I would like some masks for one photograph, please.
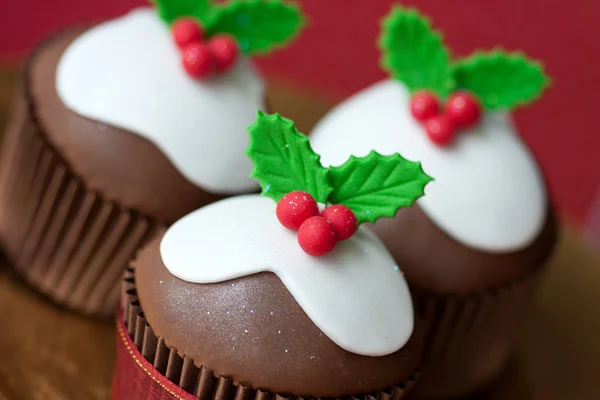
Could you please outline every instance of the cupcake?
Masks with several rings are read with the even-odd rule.
[[[204,207],[185,216],[141,250],[125,276],[121,318],[118,323],[118,359],[113,385],[113,399],[210,399],[337,398],[404,399],[419,373],[423,342],[422,322],[414,317],[411,295],[399,268],[381,240],[359,223],[395,212],[421,196],[429,178],[418,163],[410,162],[397,155],[385,157],[375,153],[363,159],[352,158],[341,168],[325,169],[305,137],[297,132],[292,122],[279,116],[261,114],[250,129],[251,139],[248,153],[254,162],[253,176],[261,182],[263,196],[254,194],[231,197]],[[398,195],[388,202],[386,193]],[[363,189],[351,193],[350,187]]]
[[[421,160],[427,173],[437,178],[427,187],[426,195],[413,207],[400,210],[395,217],[381,219],[370,227],[384,242],[397,261],[416,297],[415,307],[426,322],[426,362],[423,379],[416,391],[417,397],[431,399],[462,398],[483,389],[497,376],[513,349],[540,273],[553,250],[556,238],[556,223],[542,173],[511,119],[510,109],[534,101],[549,83],[541,65],[522,54],[496,50],[490,52],[480,51],[464,58],[451,59],[439,33],[433,30],[427,19],[415,11],[396,6],[383,22],[379,44],[383,53],[382,64],[392,77],[361,91],[333,109],[311,132],[313,147],[326,167],[339,165],[350,156],[362,157],[373,149],[382,154],[392,154],[401,149],[408,160]]]
[[[258,186],[248,177],[252,163],[242,154],[247,144],[246,127],[254,120],[257,110],[265,110],[265,85],[248,56],[266,53],[288,42],[302,26],[303,17],[296,6],[277,0],[212,4],[208,1],[156,0],[156,9],[141,8],[119,18],[85,29],[71,29],[56,35],[38,48],[26,65],[0,162],[0,237],[6,253],[21,275],[33,286],[59,304],[88,315],[113,316],[119,301],[122,272],[137,249],[157,231],[197,208],[231,195],[258,191]]]

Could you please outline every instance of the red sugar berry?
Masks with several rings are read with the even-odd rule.
[[[419,91],[412,95],[410,105],[412,114],[415,119],[419,121],[423,122],[432,117],[438,115],[439,109],[439,100],[433,93],[425,91]]]
[[[171,29],[173,38],[177,46],[181,49],[193,43],[202,42],[204,33],[202,28],[198,22],[192,18],[187,18],[183,17],[176,20],[172,25]]]
[[[225,34],[219,34],[221,35],[216,35],[209,40],[208,45],[214,57],[217,71],[224,72],[231,68],[237,59],[239,51],[237,43],[233,37]]]
[[[332,251],[336,244],[336,235],[334,227],[322,216],[313,216],[303,222],[298,231],[298,242],[303,250],[308,254],[314,256],[319,256],[324,255]]]
[[[350,238],[356,231],[358,227],[358,224],[356,216],[352,210],[343,205],[332,205],[324,210],[321,215],[333,226],[336,233],[336,239],[342,241]]]
[[[447,116],[443,115],[439,115],[428,119],[425,123],[425,129],[428,136],[430,140],[434,143],[438,145],[446,145],[451,142],[454,137],[455,133],[455,128],[453,124]]]
[[[451,94],[446,105],[446,113],[451,122],[458,127],[468,127],[473,125],[478,122],[481,114],[481,106],[475,96],[466,91],[461,91]]]
[[[197,79],[203,79],[209,76],[214,71],[214,62],[212,54],[206,45],[201,43],[194,43],[187,46],[183,49],[182,57],[183,67],[190,76]]]
[[[298,230],[304,221],[310,217],[317,216],[319,213],[318,205],[312,196],[306,192],[296,191],[287,194],[281,198],[276,208],[276,215],[281,224],[285,227],[292,230]]]

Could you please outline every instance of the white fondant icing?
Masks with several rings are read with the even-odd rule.
[[[258,110],[264,110],[264,84],[247,59],[242,58],[229,73],[204,81],[195,81],[186,74],[181,64],[181,55],[173,42],[167,25],[160,20],[153,9],[144,8],[132,12],[123,17],[102,24],[81,35],[67,48],[58,65],[56,80],[58,94],[67,107],[82,116],[131,131],[153,142],[188,180],[208,191],[222,193],[238,193],[257,188],[256,183],[249,178],[252,163],[244,153],[248,143],[247,127],[254,121]]]
[[[466,246],[490,252],[510,252],[527,246],[535,239],[543,226],[547,210],[547,199],[543,179],[535,161],[517,134],[509,115],[502,113],[486,113],[477,127],[461,131],[449,147],[438,147],[428,140],[422,126],[409,113],[410,95],[404,86],[395,81],[386,80],[369,87],[336,107],[311,132],[311,146],[320,155],[323,165],[342,165],[350,155],[365,156],[373,149],[384,155],[399,153],[412,161],[422,161],[424,171],[436,179],[425,188],[425,195],[418,203],[431,219],[445,232]]]
[[[307,315],[324,334],[345,350],[362,355],[375,356],[390,354],[402,348],[411,335],[414,321],[412,302],[406,282],[383,244],[368,230],[361,228],[353,238],[339,243],[333,253],[320,257],[310,256],[303,252],[297,242],[297,233],[285,229],[276,218],[274,201],[259,195],[244,195],[223,200],[193,212],[175,223],[167,232],[160,244],[160,251],[164,264],[173,275],[187,281],[201,283],[214,283],[265,271],[273,272],[278,276]]]

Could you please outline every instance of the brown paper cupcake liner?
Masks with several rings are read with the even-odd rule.
[[[241,383],[234,383],[232,379],[224,376],[215,376],[212,370],[204,366],[197,367],[192,359],[178,353],[175,348],[169,348],[163,339],[156,336],[152,329],[146,321],[137,296],[135,281],[135,272],[132,265],[126,269],[123,282],[122,315],[128,334],[143,357],[161,374],[187,392],[203,400],[285,400],[289,399],[310,400],[306,397],[289,396],[263,391]],[[376,392],[345,397],[343,400],[402,400],[406,398],[420,375],[420,369],[418,369],[403,382],[393,387]]]
[[[425,371],[415,390],[415,398],[435,399],[463,398],[482,390],[499,374],[515,347],[522,326],[541,276],[542,268],[537,268],[516,281],[479,294],[461,296],[441,296],[426,292],[415,290],[415,304],[418,313],[426,322]]]
[[[120,282],[123,270],[138,248],[155,232],[159,225],[150,218],[120,207],[115,203],[104,199],[99,193],[89,190],[50,143],[36,118],[34,106],[28,90],[27,67],[6,137],[0,164],[0,237],[7,255],[17,270],[28,283],[61,305],[89,315],[107,317],[115,314],[120,295]]]

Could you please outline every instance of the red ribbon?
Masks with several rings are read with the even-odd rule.
[[[122,317],[119,317],[117,321],[117,362],[112,385],[112,400],[198,400],[198,398],[188,393],[170,381],[163,375],[156,370],[141,354],[133,343],[125,327]]]

